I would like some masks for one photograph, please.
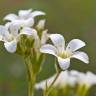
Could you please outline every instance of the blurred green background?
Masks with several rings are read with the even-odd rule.
[[[71,60],[71,67],[68,69],[71,70],[73,69],[86,72],[87,71],[91,71],[95,73],[96,73],[96,63],[95,65],[96,59],[96,0],[0,0],[0,24],[4,24],[3,19],[4,16],[9,13],[16,13],[21,9],[29,9],[31,8],[35,10],[41,10],[45,12],[46,12],[46,28],[48,28],[50,33],[58,33],[63,34],[67,42],[74,38],[78,38],[84,41],[85,41],[87,46],[84,48],[82,49],[85,50],[87,52],[90,58],[90,63],[91,64],[87,65],[77,60]],[[27,88],[26,69],[24,63],[23,65],[23,60],[20,56],[11,54],[5,51],[5,50],[2,44],[0,44],[1,47],[0,52],[0,96],[27,96]],[[54,63],[53,65],[54,60],[53,57],[48,55],[48,57],[47,61],[43,66],[44,69],[43,70],[38,76],[38,80],[36,81],[39,81],[48,77],[53,74],[54,74]],[[92,91],[92,94],[88,96],[96,96],[96,89],[94,88],[90,91]]]

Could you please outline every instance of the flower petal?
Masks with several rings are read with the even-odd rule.
[[[6,41],[9,35],[9,33],[6,27],[2,25],[0,25],[0,40],[2,41]]]
[[[32,35],[35,39],[37,35],[37,31],[35,29],[27,27],[25,27],[21,30],[20,34],[31,35]]]
[[[75,51],[85,46],[85,42],[82,41],[78,39],[74,39],[70,41],[67,46],[66,50],[69,50],[74,52]]]
[[[12,53],[16,52],[17,44],[16,40],[14,40],[10,42],[5,42],[4,45],[7,51],[11,53]]]
[[[32,27],[34,24],[34,19],[32,18],[30,18],[26,20],[25,20],[24,24],[26,28],[26,25],[28,27]]]
[[[89,59],[88,55],[84,52],[83,52],[78,51],[74,53],[72,57],[73,58],[79,59],[79,60],[83,61],[83,62],[88,64],[89,63]]]
[[[5,26],[10,32],[10,34],[13,34],[11,35],[15,37],[18,36],[19,32],[18,34],[20,28],[21,27],[14,22],[9,22],[8,23],[7,22]]]
[[[19,18],[18,17],[18,16],[14,14],[9,14],[5,16],[4,19],[5,20],[13,21]]]
[[[47,45],[43,45],[40,49],[40,52],[43,53],[51,54],[55,56],[56,56],[56,49],[53,45],[49,44],[45,44]]]
[[[26,20],[21,20],[23,19],[19,20],[15,20],[14,22],[15,24],[20,26],[23,27],[30,27],[34,25],[34,19],[32,18],[30,18]]]
[[[28,9],[30,10],[20,10],[18,14],[20,17],[20,18],[27,19],[30,15],[32,11],[32,9]]]
[[[31,17],[33,17],[33,18],[37,16],[44,15],[45,15],[45,13],[41,11],[34,11],[31,13]]]
[[[86,81],[85,82],[88,87],[90,87],[94,85],[96,85],[96,75],[89,71],[86,73]],[[91,78],[90,79],[90,77],[91,77]]]
[[[53,34],[49,35],[49,37],[52,41],[55,46],[61,51],[63,50],[64,52],[65,42],[64,37],[62,35],[58,34]]]
[[[40,51],[39,49],[41,45],[41,43],[38,35],[36,30],[32,28],[26,27],[25,27],[21,30],[20,35],[24,34],[23,35],[25,34],[26,35],[32,36],[35,41],[34,42],[34,46],[36,51],[38,51],[39,50]]]
[[[56,58],[58,58],[58,62],[61,69],[64,70],[68,69],[70,65],[70,58],[63,59],[59,57]]]

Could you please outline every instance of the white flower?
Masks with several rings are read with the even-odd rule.
[[[44,53],[51,54],[57,57],[59,65],[62,70],[66,70],[70,65],[70,60],[71,58],[75,58],[80,60],[84,62],[85,63],[89,63],[89,59],[87,54],[83,52],[79,51],[76,51],[79,49],[85,46],[85,43],[82,41],[78,39],[74,39],[69,42],[66,48],[65,47],[65,41],[63,36],[59,34],[51,34],[49,37],[52,41],[54,45],[54,46],[50,44],[47,44],[43,46],[40,48],[40,52]]]
[[[23,34],[29,35],[33,35],[33,38],[34,36],[35,38],[34,34],[35,36],[36,34],[37,33],[35,29],[30,28],[26,27],[21,30],[20,31],[20,27],[14,23],[7,23],[5,26],[1,25],[0,26],[0,41],[3,41],[4,43],[4,45],[7,51],[13,53],[15,52],[17,47],[18,37]]]
[[[4,20],[7,20],[12,21],[18,24],[22,27],[26,26],[29,27],[30,27],[34,25],[34,18],[37,16],[41,15],[45,15],[45,13],[41,11],[33,11],[30,9],[28,10],[20,10],[18,13],[18,15],[12,14],[14,13],[9,14],[6,16],[5,16]]]
[[[79,83],[82,87],[84,85],[88,88],[89,88],[94,85],[96,85],[96,75],[91,72],[87,72],[86,74],[82,73],[79,73],[78,80],[78,85]]]

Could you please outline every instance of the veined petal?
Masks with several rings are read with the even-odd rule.
[[[27,19],[30,15],[32,11],[32,9],[28,9],[30,10],[20,10],[18,14],[19,14],[20,18],[22,18]]]
[[[31,35],[32,35],[35,39],[37,35],[37,31],[35,29],[27,27],[25,27],[21,30],[20,34]]]
[[[4,45],[7,51],[11,53],[14,53],[15,52],[17,47],[17,43],[16,40],[14,40],[10,42],[5,42]]]
[[[18,17],[18,16],[14,14],[9,14],[5,16],[4,19],[5,20],[13,21],[19,18]]]
[[[58,62],[61,69],[64,70],[68,69],[70,65],[70,58],[62,59],[64,58],[56,57],[58,58]]]
[[[58,51],[62,51],[63,50],[64,52],[65,42],[64,37],[62,35],[58,34],[53,34],[49,35],[49,37],[52,41],[55,46],[60,50]]]
[[[89,63],[89,59],[88,55],[84,52],[77,51],[76,53],[75,51],[72,57],[73,58],[75,58],[79,60],[83,61],[83,62],[88,64]]]
[[[51,54],[55,56],[56,56],[56,52],[57,52],[55,47],[54,46],[50,44],[45,44],[47,45],[43,45],[40,49],[40,52],[43,53]]]
[[[86,45],[85,42],[82,41],[78,39],[75,39],[71,40],[68,44],[66,48],[66,50],[69,50],[73,52],[85,46]]]
[[[33,17],[33,18],[37,16],[44,15],[45,15],[45,13],[41,11],[34,11],[31,13],[31,17]]]

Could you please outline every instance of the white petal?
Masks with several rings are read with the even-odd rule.
[[[83,62],[88,64],[89,63],[89,59],[88,55],[84,52],[83,52],[78,51],[74,53],[72,57],[73,58],[79,59],[79,60],[83,61]]]
[[[86,73],[86,77],[87,81],[86,79],[86,85],[90,87],[94,85],[96,85],[96,75],[89,71]],[[90,77],[91,77],[91,78],[90,79]]]
[[[40,39],[39,38],[36,30],[32,28],[26,27],[25,27],[21,30],[20,35],[24,34],[27,35],[34,37],[32,38],[35,39],[34,46],[37,51],[39,47],[40,49],[41,42],[40,44]]]
[[[30,19],[25,20],[24,25],[28,27],[32,27],[34,24],[34,19],[32,18],[28,18]]]
[[[32,35],[35,39],[37,35],[37,31],[35,29],[27,27],[25,27],[21,30],[20,34],[31,35]]]
[[[31,13],[31,15],[33,18],[37,16],[44,15],[45,15],[45,13],[41,11],[35,11]]]
[[[85,46],[85,42],[82,41],[78,39],[74,39],[70,41],[67,46],[66,50],[75,51]]]
[[[44,20],[40,20],[37,25],[37,27],[36,25],[37,29],[44,29],[45,25],[45,18]]]
[[[23,19],[19,20],[15,20],[14,22],[15,24],[20,26],[23,27],[30,27],[34,25],[34,19],[32,18],[28,18],[30,19],[22,20]]]
[[[9,33],[6,27],[1,25],[0,26],[0,40],[4,41],[7,40],[7,39],[9,35]]]
[[[49,30],[44,30],[42,33],[41,40],[41,44],[44,45],[48,39],[48,35],[47,31]]]
[[[45,44],[47,45],[43,45],[40,49],[40,52],[43,53],[51,54],[55,56],[56,56],[56,49],[53,45],[49,44]]]
[[[58,58],[58,62],[61,69],[64,70],[68,69],[70,65],[70,58],[63,59],[59,57],[56,58]]]
[[[16,40],[14,40],[10,42],[5,42],[4,45],[7,51],[11,53],[14,53],[15,52],[17,47],[17,43]]]
[[[10,34],[13,34],[11,35],[15,37],[18,36],[19,32],[18,34],[20,28],[21,27],[14,22],[8,22],[5,26],[7,27],[10,32]]]
[[[8,29],[10,27],[11,23],[12,22],[7,22],[5,25],[6,28]]]
[[[14,21],[14,20],[18,19],[18,16],[14,14],[8,14],[8,15],[4,17],[4,20]]]
[[[77,79],[77,83],[81,85],[84,85],[86,81],[86,74],[80,72]]]
[[[79,76],[79,71],[73,70],[71,70],[70,73],[70,75],[75,76]]]
[[[52,34],[49,36],[53,43],[59,50],[60,51],[64,50],[62,51],[64,51],[65,43],[64,37],[60,34]]]
[[[28,9],[30,10],[21,10],[19,11],[19,15],[21,18],[22,20],[22,18],[25,19],[26,19],[30,16],[32,9]]]

